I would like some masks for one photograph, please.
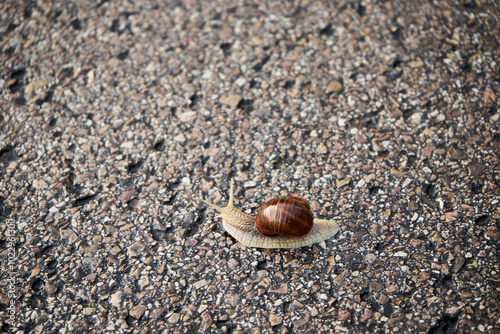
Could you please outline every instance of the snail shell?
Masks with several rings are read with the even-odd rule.
[[[305,233],[302,231],[297,234],[301,235],[288,235],[275,230],[259,232],[256,225],[256,216],[246,214],[234,207],[233,200],[233,194],[234,186],[232,180],[231,185],[229,201],[227,207],[220,207],[200,198],[203,203],[220,212],[224,229],[233,237],[242,244],[248,247],[276,249],[277,248],[298,248],[315,244],[325,240],[329,239],[338,233],[340,229],[338,224],[332,220],[313,218],[311,227]],[[281,212],[285,208],[289,209],[298,203],[304,208],[310,211],[309,205],[303,198],[292,196],[295,200],[289,201],[290,197],[283,199],[273,199],[263,205],[258,214],[262,211],[264,216],[269,217],[265,206],[275,208],[271,211]],[[269,216],[280,216],[280,214],[272,214]],[[263,234],[276,235],[271,237]],[[291,207],[289,202],[295,202]],[[307,220],[308,218],[300,218],[300,220]],[[298,217],[303,217],[299,213]],[[310,217],[312,219],[312,212]]]
[[[272,199],[264,204],[258,211],[255,222],[257,230],[264,236],[273,237],[277,235],[300,236],[309,232],[313,225],[313,216],[308,203],[304,198],[293,196]]]

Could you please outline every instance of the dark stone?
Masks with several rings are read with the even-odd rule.
[[[471,188],[472,193],[477,194],[481,192],[484,185],[480,183],[476,182],[472,182],[470,185],[470,190]]]
[[[14,151],[14,149],[12,145],[7,145],[6,147],[1,150],[0,151],[0,163],[6,163],[15,162],[19,160],[19,158]]]
[[[369,283],[369,287],[371,291],[382,291],[380,290],[384,289],[384,285],[378,282],[372,281],[370,282]]]
[[[364,6],[360,3],[359,2],[358,7],[356,12],[357,12],[360,17],[361,15],[361,17],[366,15],[367,11],[365,6]]]
[[[382,314],[387,317],[391,317],[391,316],[394,312],[395,311],[393,305],[392,307],[392,303],[387,303],[384,307]]]
[[[292,88],[293,88],[295,84],[295,80],[287,80],[283,86],[283,88],[287,89]]]
[[[73,29],[77,30],[81,30],[82,29],[82,25],[80,20],[77,18],[73,20],[70,22],[70,26],[71,25]]]
[[[465,263],[466,261],[465,257],[461,256],[460,256],[456,258],[455,261],[452,271],[454,273],[458,273],[461,269]]]
[[[13,103],[17,105],[21,106],[26,104],[26,100],[23,95],[19,95],[15,97],[12,100]]]
[[[457,328],[459,317],[458,319],[458,315],[452,316],[445,314],[444,314],[435,326],[431,327],[431,328],[428,333],[431,334],[448,334],[455,333]]]
[[[438,192],[437,188],[435,184],[427,184],[425,185],[424,185],[423,189],[426,195],[430,197],[430,198],[434,198],[437,196]]]
[[[160,140],[154,144],[153,149],[157,151],[163,151],[165,147],[165,141],[166,140],[162,139]]]
[[[127,316],[126,321],[129,326],[133,327],[137,322],[137,320],[131,316],[129,316],[131,315]]]
[[[84,205],[91,202],[93,200],[97,197],[97,193],[95,194],[89,195],[79,198],[76,201],[75,199],[74,206],[76,207]]]
[[[372,299],[371,302],[372,307],[375,311],[379,311],[382,310],[382,306],[374,299]]]
[[[221,50],[222,50],[225,57],[229,55],[230,54],[230,50],[232,45],[231,43],[222,43],[220,46]]]
[[[133,209],[137,209],[139,207],[140,203],[140,201],[138,199],[134,198],[127,202],[127,203],[129,207],[129,208]]]
[[[195,93],[190,97],[191,103],[189,105],[190,108],[196,107],[195,106],[200,100],[202,100],[202,96],[199,95]]]
[[[467,155],[461,150],[455,147],[451,147],[448,152],[449,155],[451,159],[456,160],[462,160],[467,159]]]
[[[334,32],[332,28],[332,24],[327,24],[326,26],[319,30],[319,34],[322,35],[330,36],[333,35]]]
[[[161,241],[166,239],[167,237],[167,233],[163,231],[152,228],[151,227],[151,231],[153,239],[157,241]]]
[[[127,59],[129,55],[129,51],[127,50],[123,52],[122,52],[117,55],[116,54],[116,58],[117,58],[123,61],[123,60]]]
[[[484,215],[480,216],[475,219],[475,223],[480,226],[486,226],[489,221],[491,217],[492,216],[487,215]]]
[[[46,265],[49,270],[53,270],[57,267],[57,263],[58,263],[57,259],[56,259],[49,261]]]
[[[9,217],[12,212],[12,207],[6,203],[5,199],[2,197],[0,197],[0,216],[5,217]]]
[[[41,106],[45,103],[47,102],[51,102],[54,92],[53,90],[47,90],[41,97],[35,100],[35,104],[39,106]]]
[[[34,292],[38,292],[42,290],[45,284],[43,280],[39,279],[37,279],[32,283],[31,287]]]
[[[144,160],[140,159],[134,163],[129,163],[127,169],[129,172],[130,173],[135,173],[139,171],[142,167],[144,164]]]
[[[167,205],[169,206],[173,205],[176,199],[177,193],[171,193],[169,197],[164,199],[162,202],[163,205]]]

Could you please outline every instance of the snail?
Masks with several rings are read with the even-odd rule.
[[[273,199],[264,204],[259,210],[256,217],[246,214],[234,207],[233,200],[234,183],[231,179],[229,202],[226,207],[220,207],[201,198],[199,199],[212,208],[220,212],[224,229],[239,242],[248,247],[275,249],[280,248],[298,248],[312,245],[331,238],[340,230],[339,225],[332,220],[313,218],[309,205],[305,199],[295,196]]]

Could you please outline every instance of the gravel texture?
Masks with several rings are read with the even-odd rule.
[[[5,1],[0,3],[0,295],[1,331],[23,333],[388,333],[500,333],[499,201],[500,197],[500,7],[495,0],[403,1],[142,1]],[[235,205],[250,214],[270,198],[294,194],[308,199],[316,217],[338,220],[341,233],[323,243],[294,250],[260,250],[243,247],[224,231],[219,218],[196,198],[200,195],[221,206],[227,203],[230,179],[235,178]]]

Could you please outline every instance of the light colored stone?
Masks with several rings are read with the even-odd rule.
[[[198,289],[207,285],[208,285],[209,282],[205,279],[203,279],[199,281],[195,283],[194,282],[194,286],[197,290]]]
[[[174,137],[174,141],[179,142],[185,142],[186,140],[186,138],[184,134],[182,133],[180,133]]]
[[[126,141],[121,144],[121,148],[124,149],[132,149],[134,146],[134,142],[132,141]]]
[[[45,87],[48,83],[48,82],[49,81],[40,79],[41,80],[35,80],[30,82],[25,88],[25,92],[26,94],[30,94],[32,92],[37,90],[37,89]]]
[[[343,178],[345,179],[337,180],[336,184],[337,188],[341,188],[350,184],[351,180],[352,179]]]
[[[109,300],[109,303],[114,306],[118,308],[121,306],[122,299],[123,293],[122,291],[118,291],[111,295],[111,296]]]
[[[424,65],[423,61],[419,58],[417,60],[413,61],[411,61],[409,65],[410,65],[410,68],[418,68],[424,66]]]
[[[326,154],[328,153],[328,149],[327,146],[321,143],[321,144],[318,145],[317,150],[316,150],[318,154]]]
[[[88,266],[92,272],[96,271],[100,264],[101,264],[102,260],[101,258],[93,257],[85,257],[82,262],[84,266]]]
[[[96,308],[92,307],[88,307],[84,308],[84,315],[91,315],[95,313],[96,312]]]
[[[240,102],[241,102],[242,98],[240,94],[232,93],[231,93],[225,97],[221,98],[221,102],[232,107],[237,107]]]
[[[259,36],[252,36],[252,40],[253,44],[257,46],[257,45],[261,45],[263,43],[263,39]]]
[[[137,305],[132,308],[129,313],[132,317],[138,320],[139,319],[140,319],[147,309],[147,307],[143,305],[139,304],[141,305]]]
[[[276,285],[272,287],[271,286],[270,292],[281,294],[287,294],[288,292],[288,283],[283,283]]]
[[[459,216],[457,212],[451,211],[445,213],[446,221],[451,222],[452,222],[458,219],[458,215]]]
[[[71,229],[60,230],[61,239],[63,240],[67,240],[68,244],[74,244],[78,239],[78,237],[75,232]]]
[[[178,323],[178,322],[180,319],[180,314],[178,313],[172,313],[172,314],[168,319],[168,323],[170,324],[174,324]]]
[[[294,321],[293,322],[294,327],[299,328],[303,326],[309,322],[310,318],[310,313],[306,314],[304,318]]]
[[[281,324],[283,320],[283,317],[278,315],[272,314],[269,316],[269,320],[271,324],[271,326],[275,326]]]
[[[207,331],[213,323],[212,317],[207,313],[205,313],[202,317],[202,322],[201,327],[203,332]]]
[[[197,114],[195,111],[186,111],[186,112],[178,114],[178,118],[183,122],[189,122],[195,119]]]
[[[333,80],[328,85],[325,91],[326,94],[329,94],[333,92],[338,92],[342,91],[344,87],[343,86],[339,81]]]
[[[40,179],[37,179],[33,181],[33,187],[38,190],[46,189],[48,186],[48,185],[44,180]]]
[[[351,315],[350,311],[346,309],[341,309],[343,310],[339,310],[338,315],[338,320],[343,321],[350,319]]]
[[[349,270],[347,269],[346,268],[343,272],[336,277],[334,278],[334,282],[338,285],[340,286],[348,275],[349,274]]]
[[[78,175],[76,178],[75,183],[79,184],[83,183],[88,180],[89,181],[91,181],[95,179],[95,173],[91,171],[87,171],[83,173]]]
[[[155,308],[153,311],[152,310],[150,315],[151,319],[157,319],[163,314],[167,307],[168,306],[162,306],[164,307]]]
[[[34,268],[33,268],[31,273],[31,277],[35,277],[36,276],[40,273],[41,269],[40,267],[36,267]]]
[[[225,298],[226,302],[227,303],[233,307],[236,307],[238,304],[240,300],[240,295],[238,294],[227,294]]]
[[[137,241],[128,248],[128,252],[129,256],[133,257],[137,257],[141,255],[145,249],[146,247],[144,244],[138,241]]]
[[[417,125],[421,124],[422,120],[422,114],[418,112],[411,115],[410,120],[410,122]]]

